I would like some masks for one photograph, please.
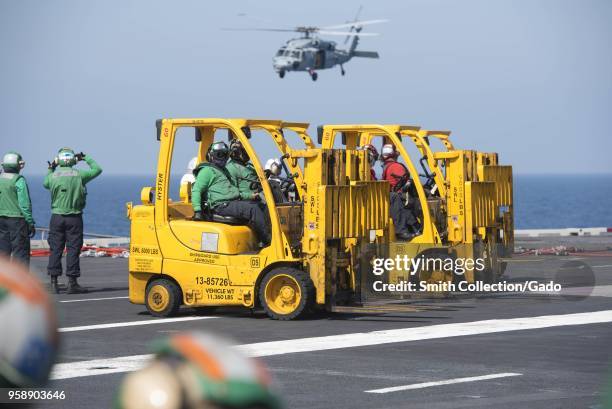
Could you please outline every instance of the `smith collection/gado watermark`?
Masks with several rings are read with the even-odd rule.
[[[476,281],[472,283],[461,281],[457,283],[449,282],[433,282],[421,281],[417,282],[401,281],[397,283],[383,283],[381,280],[373,281],[373,289],[377,292],[407,292],[418,291],[441,292],[529,292],[552,293],[561,292],[562,288],[560,284],[551,281],[544,283],[532,280],[521,282],[511,282],[503,281],[496,283],[484,283],[481,281]]]

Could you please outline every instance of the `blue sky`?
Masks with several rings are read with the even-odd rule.
[[[27,163],[26,174],[43,173],[48,161],[61,146],[71,146],[96,158],[108,174],[152,174],[157,158],[154,123],[159,117],[258,117],[322,123],[372,122],[417,124],[427,128],[452,130],[457,146],[499,152],[503,162],[513,164],[516,173],[569,173],[612,172],[611,106],[612,101],[611,2],[604,0],[571,1],[561,0],[508,0],[318,1],[299,2],[277,1],[68,1],[0,0],[0,121],[0,150],[16,149],[24,155]],[[360,49],[380,51],[381,60],[354,60],[346,65],[347,75],[341,78],[338,68],[320,72],[318,82],[312,82],[305,73],[289,73],[282,81],[273,73],[271,61],[276,49],[292,36],[288,33],[221,32],[220,28],[340,24],[354,15],[360,3],[364,5],[363,19],[389,18],[391,22],[366,28],[382,36],[362,39]]]

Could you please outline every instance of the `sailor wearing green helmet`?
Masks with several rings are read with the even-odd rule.
[[[254,167],[250,160],[246,151],[239,140],[234,138],[230,143],[229,160],[226,165],[226,169],[235,181],[241,195],[241,196],[249,198],[247,199],[259,200],[259,192],[262,191],[258,176]]]
[[[61,259],[65,247],[67,251],[66,258],[66,274],[69,279],[68,294],[88,292],[85,288],[78,285],[77,279],[80,275],[80,267],[79,258],[83,241],[83,226],[82,213],[86,203],[86,184],[102,173],[101,167],[89,156],[82,153],[76,154],[71,148],[62,148],[55,159],[49,163],[49,170],[44,181],[44,187],[50,190],[52,214],[49,226],[49,234],[48,241],[51,253],[49,259],[47,270],[51,278],[51,289],[57,294],[59,290],[58,278],[62,273]],[[82,170],[73,168],[81,159],[89,165],[90,169]]]
[[[193,220],[205,220],[206,216],[211,213],[235,218],[244,222],[254,230],[262,246],[268,246],[271,240],[270,221],[268,210],[254,199],[260,197],[250,191],[241,190],[237,181],[233,179],[226,166],[229,156],[229,147],[223,142],[218,141],[212,143],[207,152],[207,162],[201,163],[194,169],[195,181],[192,188],[192,204],[194,212]]]
[[[221,338],[210,334],[199,332],[180,333],[154,344],[155,357],[146,367],[130,374],[125,377],[115,398],[115,409],[277,409],[281,408],[281,401],[271,386],[269,376],[265,367],[255,360],[247,356]]]
[[[29,265],[30,255],[30,239],[35,233],[35,225],[32,213],[32,209],[27,182],[20,172],[26,164],[19,153],[11,151],[4,155],[2,163],[3,171],[0,175],[0,253]]]

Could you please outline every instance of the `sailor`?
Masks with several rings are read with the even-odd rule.
[[[391,187],[390,200],[390,212],[394,225],[396,237],[402,240],[409,240],[420,234],[419,223],[416,216],[418,197],[414,193],[409,173],[405,165],[397,161],[399,154],[393,144],[385,144],[382,149],[381,158],[384,167],[383,170],[382,179],[388,181]]]
[[[396,191],[400,189],[402,185],[408,182],[409,174],[407,169],[404,164],[403,164],[397,160],[399,154],[393,144],[384,144],[381,153],[381,160],[383,163],[383,170],[382,179],[388,181],[390,185],[391,191]]]
[[[267,208],[261,206],[255,199],[258,195],[247,189],[240,191],[237,183],[231,176],[226,167],[229,156],[229,149],[225,142],[213,142],[206,153],[208,162],[199,164],[194,171],[196,180],[192,188],[192,204],[194,212],[193,220],[205,220],[206,213],[211,212],[223,216],[231,216],[246,222],[254,231],[263,246],[267,246],[271,241],[270,220]]]
[[[370,167],[371,180],[375,181],[377,180],[376,173],[374,169],[374,166],[379,157],[378,151],[377,150],[374,145],[370,144],[365,145],[360,148],[367,151],[368,162]]]
[[[258,176],[254,167],[250,161],[247,153],[242,144],[238,139],[235,138],[231,140],[229,150],[229,160],[226,165],[227,170],[231,176],[237,183],[238,188],[242,197],[248,197],[249,199],[258,200],[261,187]]]
[[[180,181],[180,185],[181,187],[186,184],[193,184],[195,181],[195,177],[193,173],[194,170],[197,165],[198,159],[197,157],[193,157],[189,162],[187,167],[187,171],[182,177]]]
[[[282,165],[279,159],[275,158],[271,158],[266,162],[264,170],[269,184],[272,191],[275,203],[282,203],[288,201],[288,197],[286,193],[283,189],[283,185],[284,181],[280,176],[282,168]]]
[[[55,159],[49,165],[49,169],[43,184],[46,189],[50,190],[52,215],[50,220],[48,241],[50,248],[50,255],[47,270],[51,280],[51,289],[57,294],[59,290],[58,278],[62,273],[62,266],[61,259],[65,247],[67,251],[66,258],[66,274],[69,280],[68,294],[84,293],[88,291],[77,283],[77,279],[80,275],[80,268],[79,257],[83,243],[83,224],[82,213],[86,203],[86,184],[101,174],[103,169],[90,157],[82,152],[77,154],[70,148],[62,148]],[[90,168],[86,170],[72,168],[80,161],[85,161]]]
[[[35,235],[35,224],[32,214],[32,207],[26,180],[20,173],[25,164],[20,154],[11,150],[4,155],[2,163],[3,173],[0,174],[0,253],[8,257],[12,256],[13,260],[18,260],[27,266],[30,260],[30,238]]]
[[[191,188],[195,182],[195,177],[193,172],[198,163],[198,157],[194,157],[188,162],[186,173],[181,177],[179,189],[179,194],[181,201],[188,203],[192,202],[191,201]]]
[[[0,388],[25,388],[44,388],[58,356],[60,340],[55,302],[39,281],[36,275],[23,265],[0,258],[0,377]],[[32,408],[27,403],[23,406],[6,402],[6,394],[1,408]]]

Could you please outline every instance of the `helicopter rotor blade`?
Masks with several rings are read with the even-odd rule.
[[[390,20],[384,19],[376,19],[378,20],[356,21],[355,21],[343,24],[328,26],[321,27],[321,29],[325,30],[329,29],[350,28],[350,27],[367,25],[387,22]]]
[[[296,32],[299,30],[293,29],[286,29],[266,28],[221,28],[222,31],[261,31],[282,32]]]
[[[360,5],[358,10],[355,16],[354,21],[356,21],[359,19],[359,15],[360,16],[363,9],[363,5]]]
[[[353,36],[377,36],[381,34],[377,33],[373,33],[349,32],[331,31],[321,30],[317,32],[318,34],[329,35]]]

